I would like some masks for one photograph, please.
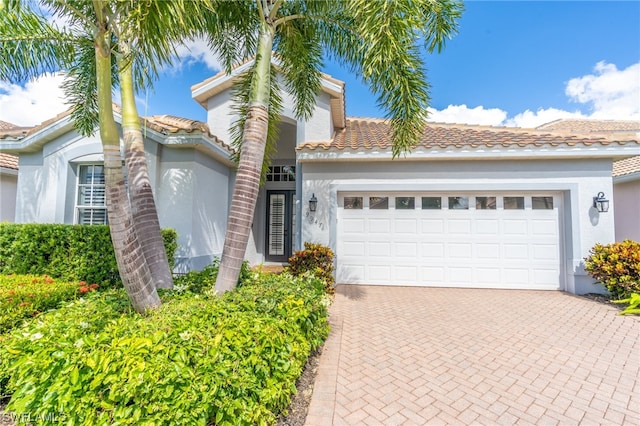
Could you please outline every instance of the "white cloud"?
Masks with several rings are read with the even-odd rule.
[[[486,109],[482,106],[478,106],[474,108],[470,108],[464,105],[450,105],[446,108],[442,110],[437,110],[429,107],[429,116],[428,120],[433,122],[450,123],[458,123],[482,125],[501,125],[507,117],[507,113],[499,108],[490,108]]]
[[[616,65],[599,62],[594,68],[594,73],[584,76],[571,79],[567,84],[565,92],[571,101],[590,105],[592,112],[590,117],[601,119],[640,119],[640,63],[634,64],[623,70],[618,70]]]
[[[548,109],[540,109],[535,112],[528,110],[518,114],[515,116],[506,120],[501,125],[512,127],[533,128],[560,119],[572,118],[576,119],[583,118],[588,118],[580,112],[571,112],[549,107]]]
[[[23,86],[0,81],[0,120],[21,126],[29,126],[36,125],[64,111],[69,107],[65,104],[63,91],[60,87],[64,79],[63,74],[45,74],[34,80],[30,80]]]
[[[578,111],[568,111],[555,108],[542,108],[535,111],[527,110],[509,118],[507,112],[498,108],[486,108],[482,105],[471,109],[465,105],[450,105],[443,110],[429,109],[429,121],[439,122],[532,128],[560,119],[573,118],[580,118],[630,120],[640,120],[640,63],[634,64],[623,70],[618,70],[614,64],[599,62],[594,68],[594,73],[572,79],[566,84],[565,93],[570,101],[587,106],[590,111],[589,115]]]
[[[180,44],[176,48],[179,60],[183,62],[177,67],[178,69],[185,65],[189,65],[196,62],[204,62],[208,68],[213,71],[217,71],[221,70],[220,60],[217,54],[213,53],[205,40],[201,38],[197,38],[185,41],[184,44]]]

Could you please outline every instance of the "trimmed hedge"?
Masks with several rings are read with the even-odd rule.
[[[68,281],[85,281],[93,283],[99,283],[104,286],[121,286],[121,281],[118,271],[108,225],[97,226],[52,224],[18,224],[0,223],[0,274],[23,274],[46,275]],[[162,233],[171,269],[173,268],[174,257],[177,246],[177,233],[171,229],[164,229]]]
[[[26,412],[45,420],[47,413],[64,413],[66,423],[80,425],[107,424],[169,424],[266,425],[275,423],[277,415],[288,407],[296,382],[310,353],[322,343],[328,334],[327,312],[328,298],[323,291],[323,283],[315,278],[294,278],[287,274],[277,276],[254,273],[236,290],[221,297],[190,293],[163,292],[163,306],[145,315],[132,313],[124,290],[113,290],[92,294],[63,308],[42,315],[0,339],[0,383],[4,375],[5,392],[13,395],[6,410],[19,413]]]

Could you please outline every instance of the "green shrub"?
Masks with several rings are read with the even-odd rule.
[[[47,275],[69,281],[84,281],[100,284],[104,287],[121,285],[108,226],[65,225],[57,224],[17,224],[1,223],[0,228],[0,274],[24,274]],[[171,267],[177,245],[177,233],[173,230],[163,230],[163,238]]]
[[[630,296],[631,292],[640,293],[640,243],[630,240],[605,245],[597,244],[590,250],[589,256],[585,258],[585,269],[591,276],[604,286],[614,296],[619,298]]]
[[[334,255],[331,249],[320,244],[304,242],[304,250],[295,252],[293,256],[288,259],[289,265],[285,270],[295,276],[299,276],[310,273],[321,279],[325,282],[325,289],[329,294],[333,294],[335,280],[333,275],[334,269],[333,263]]]
[[[73,299],[78,295],[92,291],[97,288],[97,284],[88,284],[84,282],[66,282],[54,279],[48,276],[20,275],[12,275],[6,276],[0,275],[0,334],[16,326],[26,318],[33,317],[46,310],[57,307],[61,302]]]
[[[174,290],[178,292],[183,292],[202,293],[207,290],[215,288],[214,287],[218,272],[220,260],[216,257],[209,266],[207,266],[200,271],[191,271],[174,279]],[[251,272],[248,262],[244,261],[241,267],[238,283],[240,285],[248,278]]]
[[[313,278],[293,278],[289,275],[275,276],[252,273],[240,288],[221,297],[171,292],[164,293],[161,307],[142,316],[130,311],[126,294],[121,289],[92,294],[57,310],[42,315],[4,338],[0,345],[0,366],[5,371],[5,392],[13,395],[6,409],[17,413],[28,412],[43,419],[46,413],[63,412],[69,424],[83,425],[106,424],[209,424],[226,425],[273,424],[278,414],[288,406],[295,384],[309,355],[327,336],[327,298],[323,293],[321,280]]]
[[[621,304],[629,304],[624,310],[619,313],[622,315],[640,315],[640,294],[636,293],[632,293],[629,297],[621,300],[615,300],[611,302]]]

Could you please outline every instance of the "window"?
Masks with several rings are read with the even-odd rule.
[[[369,209],[388,209],[388,197],[369,197]]]
[[[524,210],[524,197],[504,197],[504,209],[507,210],[515,209],[516,210]]]
[[[479,210],[495,210],[496,208],[496,197],[476,197],[476,209]]]
[[[536,210],[540,209],[541,210],[549,210],[553,209],[553,197],[551,196],[536,196],[532,197],[532,209]]]
[[[363,207],[363,198],[361,197],[344,197],[344,209],[362,209]]]
[[[442,204],[441,197],[422,197],[422,209],[441,209]]]
[[[105,199],[105,182],[104,167],[101,165],[80,165],[78,168],[77,209],[77,224],[107,224],[107,215]]]
[[[415,209],[415,198],[413,197],[395,197],[395,208],[398,209]]]
[[[469,201],[468,197],[448,197],[449,207],[449,209],[468,209],[469,207]]]
[[[270,166],[267,171],[266,178],[267,182],[295,182],[296,169],[294,165],[286,165],[282,166]]]

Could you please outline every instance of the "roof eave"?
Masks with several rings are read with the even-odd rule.
[[[35,152],[41,149],[47,143],[72,130],[73,128],[73,122],[70,115],[67,115],[54,122],[21,139],[4,140],[0,140],[0,151],[11,154],[28,153]]]
[[[637,150],[637,147],[616,146],[616,147],[579,148],[531,149],[478,149],[474,150],[452,149],[448,150],[436,149],[416,149],[406,156],[395,159],[401,161],[416,161],[469,160],[528,160],[582,158],[605,158],[614,159],[625,158],[632,155],[632,149]],[[392,160],[392,151],[388,149],[372,150],[342,151],[320,147],[313,150],[306,148],[298,149],[297,160],[301,162],[360,161],[387,161]]]
[[[614,184],[623,183],[634,181],[639,181],[640,179],[640,171],[630,173],[626,174],[617,176],[613,176],[613,182]]]

